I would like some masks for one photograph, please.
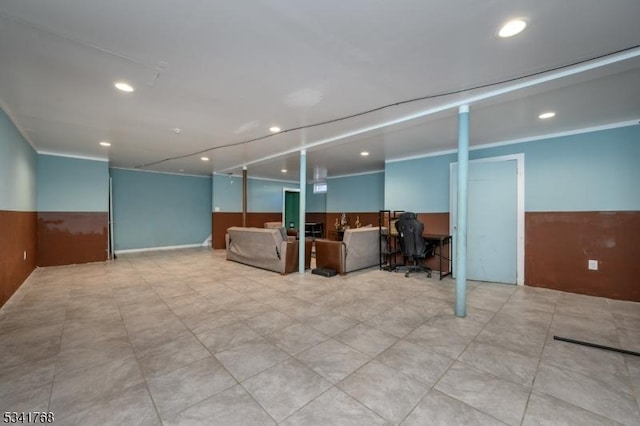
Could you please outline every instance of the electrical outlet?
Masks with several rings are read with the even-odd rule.
[[[588,269],[591,270],[598,270],[598,260],[588,260]]]
[[[214,211],[217,212],[221,211],[220,210],[220,207],[214,207]]]

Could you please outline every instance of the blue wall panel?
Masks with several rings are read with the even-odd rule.
[[[326,212],[374,212],[383,208],[384,204],[385,172],[381,172],[368,174],[327,179]]]
[[[404,161],[387,163],[385,169],[385,209],[410,211],[426,213],[449,212],[449,166],[451,162],[455,162],[457,157],[454,153],[446,155],[436,156]]]
[[[306,190],[306,212],[325,213],[327,210],[327,193],[323,193],[313,194],[313,184],[308,184]]]
[[[193,244],[201,244],[211,233],[211,177],[197,177],[116,169],[111,169],[113,185],[113,194],[115,249],[120,250]]]
[[[611,211],[640,210],[640,193],[637,189],[640,179],[640,126],[620,128],[541,140],[470,151],[470,160],[521,153],[525,153],[525,211]],[[458,161],[456,154],[442,155],[386,164],[385,199],[385,208],[390,209],[423,212],[449,212],[449,163]]]
[[[299,189],[298,183],[291,183],[259,179],[249,178],[248,183],[248,212],[282,212],[283,188]]]
[[[212,195],[213,211],[226,212],[242,212],[242,179],[235,176],[220,175],[214,174],[213,176]]]
[[[61,212],[108,212],[108,163],[104,161],[89,160],[47,155],[38,155],[37,204],[38,211]]]
[[[283,188],[299,189],[298,182],[286,182],[248,177],[248,212],[282,212],[282,206]],[[213,209],[219,208],[218,212],[242,212],[242,178],[237,176],[220,175],[214,174],[212,191]]]
[[[522,152],[525,153],[525,211],[607,211],[640,210],[640,192],[637,188],[640,183],[640,125],[548,139],[474,151],[470,153],[470,159],[499,156]]]
[[[19,211],[36,211],[37,205],[36,193],[37,183],[36,179],[37,171],[37,155],[35,151],[23,137],[2,109],[0,109],[0,210]]]

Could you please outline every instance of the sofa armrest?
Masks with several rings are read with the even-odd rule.
[[[282,274],[286,274],[294,272],[298,269],[298,241],[294,240],[288,240],[282,242],[282,260],[284,264],[284,268]]]
[[[317,268],[326,268],[336,270],[340,275],[344,275],[346,272],[345,264],[346,256],[346,247],[343,242],[321,239],[315,239],[316,255],[316,264]]]
[[[305,238],[305,270],[310,269],[312,249],[313,247],[313,239],[311,238]]]
[[[283,242],[284,270],[283,274],[286,274],[299,271],[299,241],[294,239]],[[305,239],[305,270],[310,269],[312,245],[312,239]]]

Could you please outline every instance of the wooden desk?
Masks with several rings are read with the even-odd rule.
[[[445,276],[452,275],[453,258],[452,237],[451,235],[429,234],[423,234],[423,237],[425,240],[435,244],[436,248],[435,255],[439,257],[439,264],[440,280],[442,280]],[[443,273],[443,260],[445,260],[448,262],[449,270],[447,273]],[[446,255],[445,256],[444,247],[447,244],[451,252],[450,257]]]

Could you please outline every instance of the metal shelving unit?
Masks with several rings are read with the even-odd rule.
[[[403,211],[389,210],[380,210],[378,219],[379,235],[379,266],[380,270],[386,270],[391,271],[401,264],[397,263],[397,257],[401,255],[397,234],[395,233],[394,222]]]

